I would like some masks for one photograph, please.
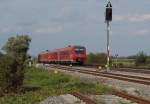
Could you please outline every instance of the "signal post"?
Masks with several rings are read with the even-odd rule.
[[[107,27],[107,63],[106,68],[107,66],[107,71],[111,70],[110,69],[110,35],[109,37],[110,31],[110,23],[112,20],[112,5],[110,1],[109,0],[106,6],[105,16],[105,20]]]

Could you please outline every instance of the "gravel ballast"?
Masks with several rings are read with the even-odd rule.
[[[136,104],[138,103],[131,102],[131,101],[117,96],[113,95],[91,95],[90,98],[97,102],[99,104]]]
[[[57,96],[49,97],[43,101],[38,104],[87,104],[85,103],[79,99],[69,94],[65,94],[67,95],[63,95]]]

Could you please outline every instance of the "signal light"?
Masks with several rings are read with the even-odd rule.
[[[106,6],[105,19],[107,21],[112,21],[112,6],[110,0]]]

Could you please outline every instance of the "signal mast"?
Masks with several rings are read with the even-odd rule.
[[[105,16],[105,20],[107,27],[107,63],[106,68],[107,66],[107,71],[111,70],[110,69],[110,35],[109,37],[110,31],[110,23],[112,20],[112,5],[110,1],[109,0],[106,6]]]

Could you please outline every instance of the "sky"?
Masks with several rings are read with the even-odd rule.
[[[23,34],[28,34],[32,39],[30,48],[29,53],[35,56],[40,52],[46,50],[51,50],[65,47],[69,45],[81,45],[86,47],[88,52],[106,52],[106,27],[104,14],[106,5],[108,0],[0,0],[0,49],[4,45],[9,37],[15,36],[18,34],[22,35]],[[111,0],[113,8],[113,19],[111,23],[110,42],[110,50],[112,55],[118,54],[120,56],[124,56],[133,55],[139,52],[139,51],[143,51],[149,55],[150,55],[150,0]]]

